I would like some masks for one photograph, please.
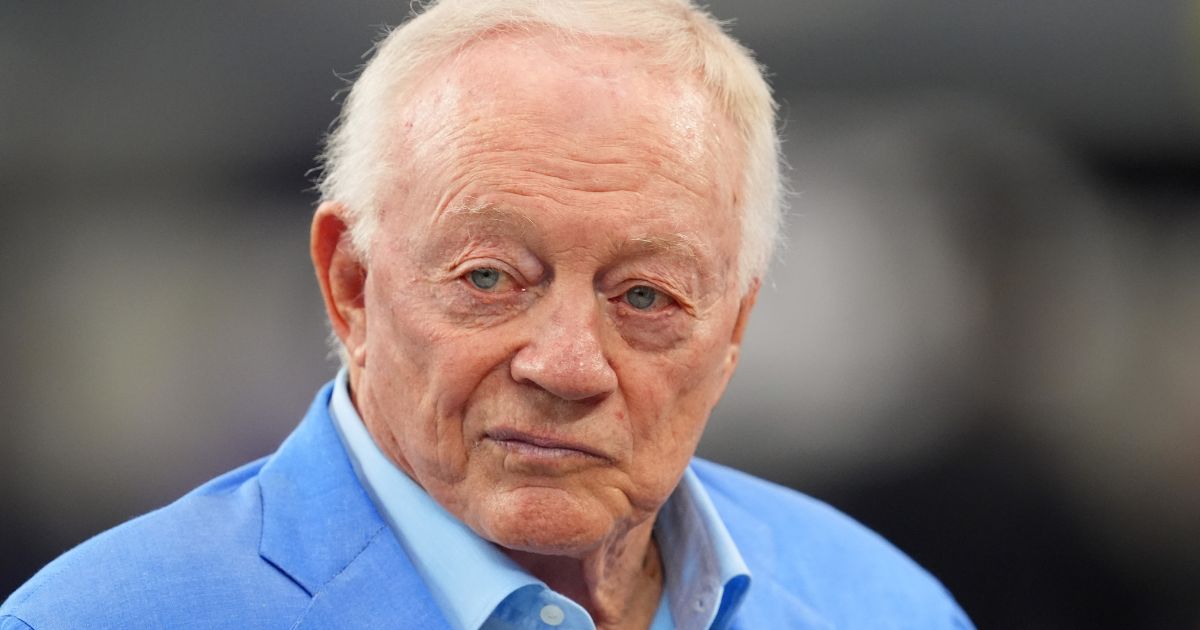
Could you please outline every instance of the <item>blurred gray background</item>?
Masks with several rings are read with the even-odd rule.
[[[788,245],[778,258],[751,324],[740,371],[710,425],[701,453],[823,498],[875,527],[939,576],[983,628],[1200,628],[1200,46],[1200,4],[1178,0],[967,2],[956,0],[724,0],[711,6],[769,67],[780,102],[794,190]],[[382,26],[402,20],[409,4],[395,1],[194,3],[8,0],[0,5],[0,351],[0,599],[58,553],[108,527],[171,500],[212,476],[275,449],[335,367],[326,357],[323,314],[305,251],[313,201],[306,173],[338,105],[332,99]]]

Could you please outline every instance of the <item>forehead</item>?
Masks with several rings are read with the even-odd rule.
[[[613,38],[574,38],[550,30],[518,33],[502,32],[484,35],[439,64],[407,94],[399,96],[395,144],[401,155],[410,151],[435,159],[457,140],[492,127],[532,134],[563,134],[575,140],[612,140],[612,144],[594,143],[588,149],[601,153],[651,142],[664,143],[677,154],[669,156],[696,168],[704,158],[720,157],[709,166],[730,173],[740,172],[742,147],[732,123],[717,108],[699,79],[663,66],[644,44]]]
[[[481,107],[503,116],[498,120],[519,122],[532,127],[560,128],[569,126],[581,134],[609,132],[618,127],[614,122],[656,124],[670,128],[661,131],[674,142],[699,141],[702,131],[682,122],[715,124],[719,117],[709,110],[709,100],[691,77],[681,77],[656,63],[645,46],[612,39],[565,40],[563,36],[551,33],[518,35],[497,34],[467,47],[435,72],[434,86],[453,98],[457,115],[468,118]]]
[[[394,159],[411,210],[419,206],[433,222],[450,208],[485,201],[545,210],[549,206],[563,206],[582,211],[607,207],[597,199],[606,195],[609,208],[617,209],[640,205],[643,214],[656,214],[671,224],[672,214],[693,222],[698,212],[711,214],[712,220],[729,218],[735,210],[743,150],[730,122],[716,108],[698,80],[659,65],[643,46],[615,39],[569,39],[551,32],[488,35],[439,65],[401,105],[395,128]],[[519,200],[495,198],[497,192],[523,197]],[[419,214],[408,219],[423,222]]]

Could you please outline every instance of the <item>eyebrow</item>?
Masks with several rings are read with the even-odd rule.
[[[514,227],[531,227],[535,222],[524,213],[507,207],[485,202],[469,200],[457,203],[449,207],[434,220],[438,223],[447,222],[451,223],[462,220],[480,221]]]
[[[674,256],[700,260],[706,259],[711,247],[704,243],[688,232],[676,232],[671,234],[635,236],[628,239],[618,247],[621,253],[635,256],[640,255],[667,254]]]
[[[617,242],[613,248],[620,257],[640,257],[656,255],[663,255],[690,260],[704,261],[712,258],[712,246],[686,231],[663,234],[635,235]],[[508,230],[520,231],[537,225],[525,212],[507,206],[471,200],[467,200],[450,206],[435,220],[439,223],[453,225],[458,222],[466,221],[490,224]]]

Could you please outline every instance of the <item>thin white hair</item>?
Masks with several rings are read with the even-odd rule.
[[[503,29],[549,28],[571,37],[602,37],[641,43],[656,64],[699,79],[720,111],[731,120],[746,150],[739,199],[742,236],[737,264],[740,285],[743,292],[765,273],[779,235],[784,196],[779,141],[775,125],[775,106],[769,86],[751,53],[728,35],[720,22],[688,0],[440,0],[419,6],[412,18],[380,40],[351,90],[320,157],[322,168],[318,184],[323,201],[337,201],[345,207],[353,246],[359,256],[370,258],[369,245],[379,222],[383,184],[386,180],[389,118],[398,102],[438,65],[485,33]]]

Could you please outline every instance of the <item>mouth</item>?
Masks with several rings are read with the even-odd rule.
[[[485,439],[492,442],[509,454],[528,461],[546,461],[583,459],[608,463],[612,460],[601,451],[591,446],[574,440],[540,434],[535,434],[507,428],[488,430],[485,434]]]

